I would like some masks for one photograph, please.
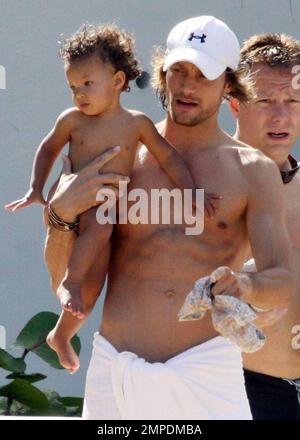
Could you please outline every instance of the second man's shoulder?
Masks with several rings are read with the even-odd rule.
[[[255,186],[267,181],[270,184],[276,182],[281,183],[281,181],[279,169],[275,162],[264,154],[263,152],[246,144],[235,145],[238,161],[242,172],[244,176],[251,184]]]

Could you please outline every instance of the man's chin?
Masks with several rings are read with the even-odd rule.
[[[186,115],[179,115],[173,114],[172,117],[173,121],[177,124],[183,126],[189,127],[193,127],[197,125],[201,122],[201,118],[197,117],[193,117]]]
[[[281,143],[277,142],[275,143],[264,143],[264,147],[259,149],[265,154],[265,155],[271,157],[271,158],[279,156],[288,156],[293,148],[293,144],[289,143]]]

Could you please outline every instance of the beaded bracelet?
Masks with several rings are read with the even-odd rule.
[[[69,222],[71,223],[66,222],[57,215],[53,210],[50,203],[48,205],[48,216],[49,224],[55,228],[56,229],[63,232],[67,232],[75,230],[79,224],[79,220],[75,220],[74,222]]]

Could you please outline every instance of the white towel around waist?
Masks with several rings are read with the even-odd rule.
[[[94,349],[90,368],[94,369],[103,362],[110,362],[112,384],[115,398],[122,419],[136,420],[141,419],[171,420],[190,419],[209,419],[213,420],[222,419],[252,419],[244,384],[241,353],[238,347],[221,337],[216,337],[175,356],[164,363],[159,362],[151,363],[131,352],[125,351],[119,353],[108,340],[96,332],[94,340]]]

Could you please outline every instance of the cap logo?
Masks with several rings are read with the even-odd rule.
[[[201,41],[199,42],[204,43],[205,43],[205,39],[208,37],[204,34],[201,35],[203,36],[197,35],[195,35],[193,31],[190,35],[190,38],[189,36],[188,41],[192,41],[195,37],[195,39],[200,39]]]

